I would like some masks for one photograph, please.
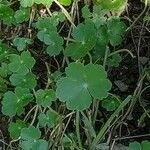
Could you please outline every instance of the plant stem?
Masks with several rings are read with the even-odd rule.
[[[79,146],[79,150],[82,150],[82,144],[80,136],[79,122],[80,120],[79,111],[77,111],[76,114],[76,132]]]
[[[101,141],[105,134],[105,133],[109,128],[111,124],[115,117],[117,117],[119,114],[121,110],[122,112],[122,110],[130,101],[132,97],[131,95],[127,97],[120,105],[116,110],[110,117],[103,127],[100,131],[97,136],[93,141],[90,147],[90,150],[94,150],[96,146],[98,143],[99,142]]]
[[[132,58],[136,58],[135,57],[128,49],[121,49],[119,50],[118,50],[109,54],[108,57],[110,57],[118,53],[125,52],[126,52],[130,54]]]
[[[105,53],[103,64],[104,69],[106,66],[108,56],[109,48],[107,46]]]

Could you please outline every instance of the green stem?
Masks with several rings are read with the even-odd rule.
[[[82,150],[82,144],[80,136],[79,122],[80,120],[79,111],[77,111],[76,114],[76,132],[79,146],[79,150]]]
[[[133,96],[128,96],[120,105],[116,110],[110,117],[103,127],[100,131],[97,136],[93,141],[90,147],[90,150],[94,150],[97,144],[101,141],[104,136],[106,132],[109,128],[112,122],[115,118],[116,117],[117,117],[122,110],[130,101],[132,97]]]
[[[103,64],[104,69],[106,66],[108,56],[109,48],[107,46],[105,53]]]
[[[90,62],[91,64],[93,62],[91,54],[88,52],[88,54]]]

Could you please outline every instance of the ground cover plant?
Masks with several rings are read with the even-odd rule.
[[[150,95],[150,47],[149,43],[150,39],[149,10],[149,0],[142,1],[112,0],[27,0],[0,0],[0,104],[0,148],[6,150],[149,150],[150,144],[150,114],[149,103]]]

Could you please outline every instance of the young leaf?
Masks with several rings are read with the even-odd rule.
[[[39,90],[35,93],[36,97],[36,100],[37,104],[44,106],[42,107],[47,107],[51,106],[53,100],[54,102],[56,99],[55,92],[52,90],[51,89],[45,90],[39,89],[41,90]]]
[[[16,46],[18,51],[22,51],[25,50],[28,44],[32,44],[32,40],[28,38],[26,38],[16,37],[13,41],[14,46]]]
[[[38,116],[40,117],[38,117],[40,126],[44,127],[49,126],[47,127],[52,128],[57,124],[59,117],[58,113],[54,111],[49,110],[49,111],[46,112],[46,114],[42,113]]]
[[[15,92],[9,91],[5,93],[2,101],[2,111],[4,115],[11,117],[15,116],[16,114],[18,115],[20,115],[24,112],[24,108],[32,99],[33,98],[32,95],[29,90],[25,88],[17,87],[15,90]]]
[[[102,100],[102,107],[106,109],[108,111],[113,111],[117,108],[118,108],[120,104],[118,100],[114,97],[110,96],[108,96],[108,97]]]
[[[111,83],[107,78],[107,74],[102,66],[99,65],[89,64],[85,66],[83,64],[79,63],[71,63],[66,69],[66,77],[62,78],[59,80],[57,82],[56,96],[58,97],[60,101],[66,102],[68,110],[69,109],[74,110],[83,110],[89,107],[92,101],[92,96],[93,98],[102,99],[108,96],[108,92],[111,88]]]
[[[35,88],[36,84],[37,84],[36,77],[33,73],[29,72],[31,73],[29,73],[25,75],[16,74],[12,74],[10,77],[10,80],[12,85],[26,88],[31,89]]]
[[[10,123],[9,126],[8,130],[10,134],[10,136],[12,139],[16,139],[20,137],[21,131],[21,130],[27,126],[23,121],[19,120],[18,119],[15,123],[13,122]]]
[[[58,0],[62,5],[67,6],[71,5],[72,0]]]
[[[10,56],[10,60],[9,69],[11,72],[16,73],[22,75],[26,75],[33,67],[35,63],[35,61],[33,57],[31,55],[29,51],[25,51],[21,53],[21,56],[15,54],[11,54]]]
[[[30,16],[30,9],[28,8],[20,8],[20,9],[16,11],[14,16],[16,21],[16,23],[19,23],[17,24],[24,22],[24,21],[28,21]]]
[[[48,145],[47,141],[40,139],[39,138],[41,137],[41,133],[40,130],[32,126],[31,126],[27,128],[23,128],[21,131],[21,148],[24,150],[48,150]]]
[[[7,5],[1,4],[0,2],[0,22],[1,20],[5,23],[3,24],[9,25],[13,24],[15,22],[14,13],[13,9],[12,9]]]
[[[93,8],[92,20],[95,25],[97,28],[98,29],[101,25],[105,25],[107,20],[106,14],[108,13],[108,10],[104,9],[103,10],[101,6],[96,6],[96,4]]]
[[[107,59],[107,64],[110,66],[118,67],[122,60],[122,56],[121,58],[120,54],[115,54],[113,55],[112,56],[112,57]]]

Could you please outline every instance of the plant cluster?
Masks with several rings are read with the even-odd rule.
[[[108,75],[109,68],[114,67],[118,67],[122,60],[121,52],[127,52],[132,56],[131,52],[127,50],[117,50],[124,38],[126,32],[127,26],[118,16],[127,4],[127,1],[118,0],[110,1],[96,0],[91,8],[88,4],[84,4],[81,11],[82,17],[78,16],[77,11],[79,0],[26,0],[12,1],[2,0],[0,3],[1,38],[0,45],[0,95],[2,107],[1,108],[3,114],[10,119],[8,131],[12,140],[7,147],[12,149],[18,143],[18,149],[29,150],[68,149],[87,149],[94,150],[104,138],[111,124],[122,111],[125,106],[134,98],[129,95],[125,100],[110,92],[113,84]],[[106,123],[99,132],[94,127],[97,119],[99,106],[112,114]],[[44,86],[42,83],[39,76],[37,67],[40,62],[40,56],[44,58],[44,67],[42,63],[40,67],[46,69]],[[138,149],[147,150],[145,147],[149,147],[149,142],[145,141],[141,143],[134,143],[129,145],[129,149],[132,150],[138,147]],[[80,129],[85,127],[88,131],[83,134],[86,139],[87,143],[82,143]],[[74,122],[75,131],[66,131],[72,117]],[[71,8],[71,14],[64,7]],[[7,37],[4,33],[11,34],[12,37]],[[39,42],[39,47],[35,45]],[[54,8],[59,11],[53,11]]]

